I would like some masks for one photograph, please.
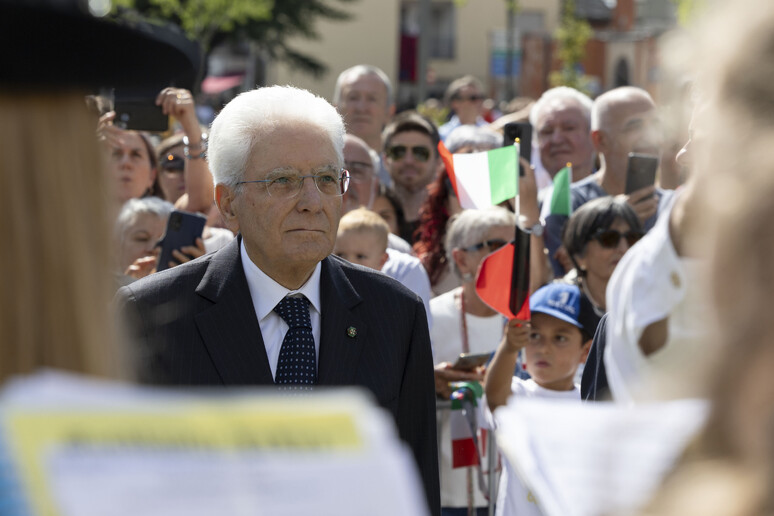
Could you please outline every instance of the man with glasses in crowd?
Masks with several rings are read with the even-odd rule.
[[[419,211],[427,196],[427,185],[433,181],[440,162],[437,146],[439,141],[438,131],[432,122],[415,112],[405,112],[396,116],[385,129],[382,136],[383,143],[384,161],[392,179],[395,192],[402,205],[406,224],[400,230],[400,236],[411,244],[414,240],[414,234],[419,222]]]
[[[467,75],[453,81],[448,87],[444,96],[446,103],[454,114],[448,121],[439,128],[440,137],[444,142],[454,129],[462,125],[469,125],[484,126],[489,124],[482,116],[483,110],[483,103],[485,99],[483,84],[475,76]]]
[[[344,122],[332,105],[306,91],[290,87],[272,86],[243,93],[227,104],[212,124],[208,158],[215,182],[216,204],[227,223],[241,234],[222,250],[141,280],[119,290],[116,300],[137,351],[139,380],[152,384],[210,386],[277,385],[286,390],[311,390],[316,386],[355,385],[365,387],[394,418],[399,434],[412,450],[419,469],[431,514],[440,513],[433,368],[425,308],[417,296],[389,277],[331,256],[349,178],[343,166]]]

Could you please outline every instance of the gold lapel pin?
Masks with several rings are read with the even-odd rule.
[[[357,329],[353,326],[351,326],[347,328],[346,332],[348,337],[352,338],[356,337],[357,333]]]

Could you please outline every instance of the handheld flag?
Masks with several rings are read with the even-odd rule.
[[[518,146],[507,146],[484,152],[465,154],[450,154],[443,144],[439,143],[439,151],[462,209],[480,209],[495,205],[512,198],[518,194]]]
[[[550,209],[549,215],[563,215],[570,216],[572,212],[572,207],[570,189],[570,185],[572,181],[572,164],[568,162],[566,167],[562,169],[554,176],[553,189],[549,205]]]
[[[530,320],[529,304],[530,240],[530,235],[517,226],[514,241],[485,257],[480,265],[476,283],[476,290],[480,298],[493,309],[510,319]]]

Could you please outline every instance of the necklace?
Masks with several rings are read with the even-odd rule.
[[[581,289],[588,299],[594,311],[597,316],[601,317],[606,313],[599,305],[591,294],[587,286],[585,281],[581,278],[579,278],[579,282],[581,287]]]

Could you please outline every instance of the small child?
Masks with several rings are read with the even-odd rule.
[[[510,320],[504,336],[486,373],[485,382],[486,398],[490,411],[494,412],[497,407],[505,404],[510,396],[573,399],[580,401],[580,388],[574,381],[577,369],[585,360],[590,348],[592,336],[588,335],[582,323],[586,318],[581,314],[580,291],[577,286],[563,283],[552,283],[537,290],[530,298],[531,321]],[[533,496],[519,480],[507,460],[501,478],[496,506],[498,515],[537,515],[541,514]],[[532,379],[524,380],[513,375],[520,349],[525,349],[526,368]]]
[[[358,208],[345,214],[340,220],[334,250],[334,254],[353,263],[365,266],[380,271],[388,259],[387,247],[389,230],[387,223],[376,213],[365,208]]]

